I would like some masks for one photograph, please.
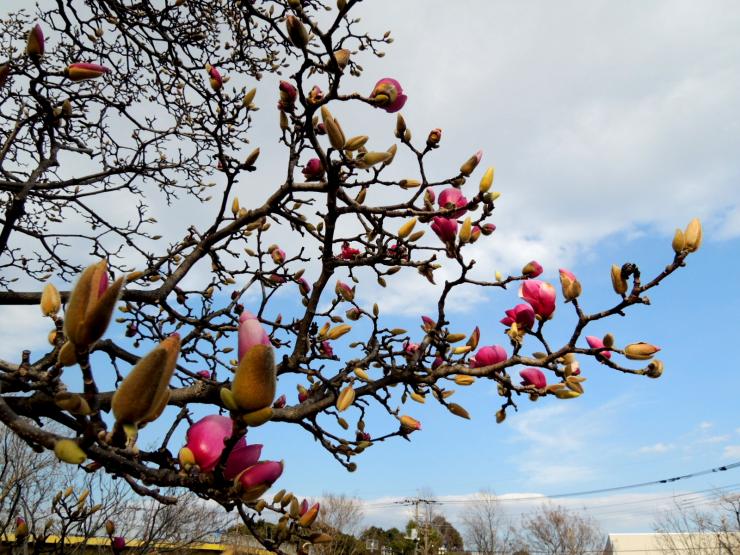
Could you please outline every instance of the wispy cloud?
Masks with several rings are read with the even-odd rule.
[[[674,444],[668,444],[661,442],[652,445],[646,446],[639,448],[638,452],[645,454],[660,454],[665,453],[672,450],[676,447]]]

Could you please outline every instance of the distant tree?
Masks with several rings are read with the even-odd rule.
[[[488,555],[504,555],[509,553],[509,526],[502,517],[499,504],[495,496],[492,492],[484,490],[469,502],[462,514],[462,520],[467,545],[471,550]]]
[[[458,530],[441,514],[435,514],[431,521],[431,528],[435,531],[438,538],[438,547],[444,547],[448,553],[461,552],[464,548],[464,541],[462,536]]]
[[[333,542],[315,546],[314,551],[323,555],[351,555],[361,550],[361,542],[354,538],[363,517],[363,508],[360,500],[346,495],[324,494],[321,498],[321,510],[316,522],[315,528],[333,536]]]
[[[24,533],[20,543],[31,543],[33,553],[83,553],[90,538],[108,537],[111,541],[117,536],[123,541],[135,539],[135,544],[128,544],[128,553],[151,551],[153,546],[165,544],[169,549],[177,549],[204,539],[224,524],[227,515],[216,506],[210,505],[187,492],[168,491],[167,494],[181,495],[182,503],[168,505],[134,495],[126,483],[100,473],[82,473],[72,466],[62,463],[49,452],[35,453],[25,442],[5,428],[0,427],[0,529],[0,535],[17,532],[21,528]],[[43,541],[50,536],[57,536],[60,541],[46,545]],[[80,542],[73,545],[64,545],[64,539],[74,537]]]
[[[597,524],[593,519],[565,509],[559,506],[543,506],[530,516],[525,516],[522,521],[519,536],[515,541],[520,543],[517,549],[545,555],[582,555],[591,554],[602,548],[604,543],[604,537]]]
[[[696,555],[737,555],[740,551],[740,493],[718,492],[709,507],[701,510],[694,507],[686,507],[676,500],[674,509],[661,515],[654,525],[655,531],[659,533],[658,543],[665,554],[686,551]]]

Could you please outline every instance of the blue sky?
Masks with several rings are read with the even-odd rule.
[[[704,221],[705,243],[683,268],[650,295],[654,305],[630,309],[628,317],[593,327],[594,336],[611,330],[621,344],[643,340],[659,345],[667,369],[660,380],[618,375],[594,363],[584,364],[586,394],[577,400],[526,402],[501,425],[495,425],[496,395],[488,383],[457,391],[454,400],[469,408],[473,419],[467,423],[431,403],[409,406],[408,412],[424,422],[410,444],[397,440],[373,447],[358,459],[359,471],[349,475],[300,430],[275,423],[250,432],[250,441],[265,443],[264,457],[286,459],[286,471],[279,485],[308,496],[340,491],[368,500],[368,522],[402,525],[403,515],[379,503],[416,494],[420,488],[430,487],[439,497],[460,498],[485,487],[499,494],[546,494],[587,490],[664,478],[740,461],[740,375],[734,351],[740,326],[740,295],[735,284],[740,273],[740,171],[736,153],[740,152],[740,37],[740,8],[733,2],[514,3],[469,1],[462,10],[457,3],[426,0],[399,2],[376,0],[360,5],[365,26],[380,32],[391,27],[396,41],[382,60],[363,59],[364,77],[345,86],[368,92],[377,78],[391,75],[401,80],[409,99],[403,115],[418,138],[434,127],[443,127],[442,149],[429,161],[432,175],[440,178],[480,147],[486,154],[481,166],[496,166],[495,189],[503,192],[494,219],[497,232],[474,246],[480,275],[514,271],[534,257],[545,265],[545,279],[556,280],[558,267],[568,267],[582,280],[585,308],[600,309],[615,301],[608,276],[611,263],[637,262],[645,275],[655,274],[670,260],[672,231],[696,215]],[[567,501],[571,507],[587,506],[609,532],[649,530],[656,498],[740,482],[740,469],[671,485]],[[491,295],[470,291],[456,298],[452,324],[466,331],[479,324],[484,344],[505,343],[499,318],[517,302],[515,290]],[[385,314],[399,326],[415,331],[432,295],[418,295],[420,282],[409,276],[384,290],[362,283],[357,294],[367,305],[378,298]],[[278,146],[272,89],[263,83],[258,91],[256,124],[265,130],[257,184],[279,178],[285,154]],[[395,118],[366,108],[339,106],[333,109],[349,135],[365,133],[385,149],[391,141]],[[3,308],[1,357],[12,357],[21,338],[44,337],[45,324],[28,310]],[[168,223],[173,236],[209,208],[195,204]],[[563,337],[571,323],[568,308],[560,304],[550,333]],[[246,186],[239,193],[243,204],[260,202],[270,187]],[[397,177],[411,177],[413,162],[399,154],[392,169]],[[289,234],[275,229],[276,239],[288,253],[298,246]],[[273,312],[290,312],[296,299],[281,296]],[[280,385],[294,399],[294,384]],[[165,207],[154,215],[167,223]],[[457,505],[444,506],[454,519]]]

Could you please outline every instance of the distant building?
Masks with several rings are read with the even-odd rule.
[[[189,555],[272,555],[273,552],[261,548],[254,538],[242,536],[234,541],[222,543],[195,542],[185,546],[178,546],[164,542],[154,542],[149,546],[154,550]],[[75,548],[76,552],[87,555],[108,554],[112,553],[110,538],[67,536],[64,540],[64,544]],[[7,553],[9,549],[15,542],[15,534],[0,535],[0,554]],[[62,541],[61,537],[52,535],[39,540],[48,550]],[[127,541],[123,553],[142,547],[142,541],[133,539]],[[28,545],[33,546],[35,541],[32,535],[28,540]]]
[[[631,533],[627,534],[609,534],[604,550],[602,555],[740,555],[740,533]]]

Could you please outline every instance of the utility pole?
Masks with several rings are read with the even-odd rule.
[[[414,520],[417,534],[417,538],[415,540],[415,555],[419,555],[419,544],[421,540],[420,533],[420,529],[419,508],[421,504],[427,505],[426,506],[427,517],[429,514],[429,506],[440,503],[438,501],[431,499],[426,499],[416,497],[418,498],[406,498],[396,503],[406,505],[414,505],[415,509],[415,513]],[[424,524],[424,541],[423,550],[421,555],[433,555],[429,553],[429,529],[431,525],[430,519],[427,518]]]

